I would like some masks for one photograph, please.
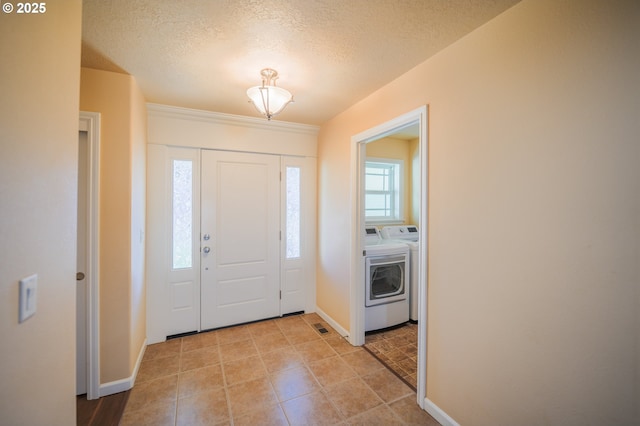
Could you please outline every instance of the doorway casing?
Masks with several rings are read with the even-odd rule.
[[[365,258],[363,254],[365,249],[364,230],[365,223],[364,210],[364,165],[366,154],[365,147],[367,143],[392,134],[398,130],[417,123],[419,127],[420,200],[419,226],[420,240],[419,251],[418,328],[417,395],[417,403],[423,410],[426,396],[427,302],[427,288],[428,204],[428,108],[426,105],[351,137],[351,242],[350,307],[350,327],[349,340],[352,345],[359,346],[364,345],[365,329],[364,288]]]
[[[100,156],[100,114],[95,112],[85,112],[81,111],[79,115],[79,131],[87,132],[88,150],[87,220],[86,239],[86,245],[88,249],[86,278],[88,281],[86,299],[87,315],[86,319],[87,343],[87,399],[91,400],[100,398],[100,388],[99,315],[99,210],[100,188],[99,179]]]

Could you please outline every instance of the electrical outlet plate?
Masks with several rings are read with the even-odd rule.
[[[37,274],[21,279],[19,285],[20,290],[19,307],[19,322],[21,323],[36,313],[37,305]]]

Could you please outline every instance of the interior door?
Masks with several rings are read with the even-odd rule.
[[[280,312],[280,184],[280,157],[272,155],[202,150],[201,183],[201,329],[204,330],[278,316]]]
[[[79,131],[78,173],[77,231],[77,264],[76,287],[76,395],[87,394],[87,281],[86,276],[87,254],[87,212],[88,152],[88,137],[87,132]]]

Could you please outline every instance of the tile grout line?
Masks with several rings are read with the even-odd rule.
[[[286,420],[288,425],[291,425],[291,421],[288,416],[282,405],[283,401],[281,401],[273,383],[272,375],[267,368],[266,364],[263,358],[264,354],[259,350],[255,344],[255,339],[254,344],[258,353],[261,362],[270,385],[273,392],[276,397],[278,407],[282,413]],[[285,337],[286,341],[290,344],[290,343],[284,334],[279,324],[276,322],[275,324],[281,334]],[[256,337],[252,335],[252,340]]]
[[[308,362],[304,358],[303,361],[306,364],[307,368],[318,384],[320,391],[333,408],[340,416],[343,422],[347,420],[347,418],[340,410],[333,400],[328,394],[325,387],[320,383],[316,376],[313,372]],[[337,356],[340,356],[330,344],[329,346]],[[312,329],[313,329],[313,326],[307,323]],[[324,343],[328,345],[325,341]],[[322,335],[319,336],[322,338]]]
[[[180,385],[182,378],[182,366],[183,356],[186,351],[183,351],[184,345],[184,338],[180,337],[180,356],[178,366],[177,378],[176,393],[175,407],[174,420],[174,425],[177,426],[179,419],[178,415],[178,411],[180,400]]]
[[[222,375],[222,379],[223,391],[225,395],[225,400],[227,407],[227,413],[229,421],[232,426],[234,425],[233,413],[231,405],[231,400],[229,390],[229,382],[228,384],[226,369],[222,357],[222,352],[220,349],[220,343],[219,339],[216,339],[217,344],[218,348],[218,357],[221,371]]]

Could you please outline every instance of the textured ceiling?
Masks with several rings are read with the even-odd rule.
[[[82,66],[132,74],[149,102],[241,115],[259,116],[247,100],[246,88],[260,84],[260,69],[267,67],[276,69],[280,75],[277,84],[293,93],[295,101],[278,116],[279,120],[310,124],[321,124],[515,4],[518,0],[170,0],[83,0],[83,37]]]

